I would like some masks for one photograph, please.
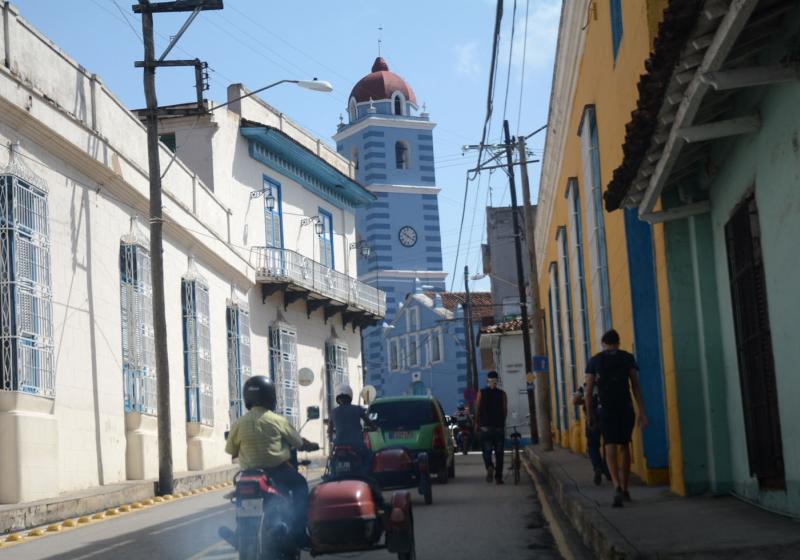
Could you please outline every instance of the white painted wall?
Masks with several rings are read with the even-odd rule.
[[[34,500],[129,478],[122,378],[119,267],[120,239],[129,232],[131,216],[147,216],[147,159],[144,128],[100,82],[22,20],[13,6],[3,11],[0,43],[11,70],[0,65],[0,144],[21,143],[22,162],[46,181],[48,188],[56,381],[56,400],[33,398],[34,405],[9,398],[0,399],[0,426],[18,425],[17,438],[0,436],[3,475],[0,479],[0,503]],[[229,429],[226,303],[234,285],[250,305],[253,374],[268,374],[268,326],[280,314],[298,329],[298,367],[309,367],[317,374],[314,384],[301,390],[301,407],[323,403],[324,343],[334,328],[350,349],[350,378],[357,393],[360,389],[361,346],[359,333],[343,329],[338,314],[325,325],[321,309],[308,318],[302,300],[284,311],[279,293],[262,303],[260,289],[248,260],[249,246],[264,244],[263,199],[250,200],[248,193],[261,187],[261,175],[273,173],[247,155],[247,143],[238,133],[239,115],[220,110],[213,127],[197,136],[213,143],[212,159],[197,158],[198,174],[213,178],[213,193],[180,159],[171,166],[164,180],[166,313],[170,371],[170,392],[174,467],[177,472],[190,468],[185,407],[180,287],[191,255],[209,286],[215,424],[204,437],[194,468],[208,468],[231,463],[224,451],[223,432]],[[348,244],[355,240],[353,215],[333,208],[337,269],[355,276],[355,251],[348,251]],[[283,184],[285,211],[313,216],[320,202],[314,195],[284,177],[276,177]],[[285,245],[311,257],[316,238],[308,227],[299,230],[299,217],[285,216]],[[139,448],[145,476],[154,476],[158,467],[153,422],[145,422]],[[317,152],[352,178],[352,166],[329,148],[316,144]],[[323,423],[311,422],[303,435],[322,444]],[[277,121],[307,144],[309,136],[281,116]],[[9,162],[9,150],[0,148],[0,168]],[[172,155],[162,147],[161,160],[164,165]],[[50,484],[30,484],[34,477]]]

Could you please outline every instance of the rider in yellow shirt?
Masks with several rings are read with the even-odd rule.
[[[307,481],[290,461],[292,448],[301,449],[309,444],[285,418],[274,412],[276,405],[276,392],[274,384],[263,376],[253,376],[246,381],[243,388],[245,406],[249,411],[234,423],[230,431],[226,446],[226,452],[238,458],[242,470],[253,469],[263,469],[278,487],[291,492],[295,506],[294,535],[301,547],[307,539],[305,529],[307,521],[308,496],[309,492]]]

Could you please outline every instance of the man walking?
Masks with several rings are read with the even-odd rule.
[[[592,358],[586,368],[586,394],[591,395],[596,384],[598,388],[599,403],[598,412],[599,426],[604,442],[607,465],[615,488],[612,507],[622,507],[624,501],[630,501],[628,486],[631,462],[629,446],[635,419],[635,415],[630,394],[632,390],[638,406],[638,421],[643,430],[648,424],[638,378],[638,366],[633,356],[629,353],[619,349],[620,341],[619,334],[613,329],[604,334],[602,338],[603,351]],[[591,407],[587,407],[587,422],[590,427],[595,427],[595,410]]]
[[[504,484],[503,477],[503,467],[505,432],[505,428],[507,412],[507,397],[505,392],[497,387],[499,379],[497,371],[490,371],[487,376],[487,386],[479,392],[476,403],[476,428],[479,432],[486,472],[486,481],[491,483],[493,478],[498,485]],[[492,457],[493,450],[495,455],[493,464]]]
[[[611,479],[609,471],[601,453],[601,442],[602,436],[599,428],[596,424],[591,427],[587,421],[585,433],[587,438],[587,452],[594,471],[594,484],[600,486],[604,474],[609,481]],[[588,419],[588,414],[587,407],[592,407],[596,415],[598,406],[598,393],[597,384],[596,382],[591,398],[586,398],[584,387],[579,387],[577,392],[573,396],[573,405],[582,407]]]

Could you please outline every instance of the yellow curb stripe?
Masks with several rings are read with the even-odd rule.
[[[73,519],[67,519],[69,520],[65,520],[62,524],[63,527],[71,528],[76,526],[77,525],[77,521]]]
[[[43,535],[45,533],[43,529],[33,529],[27,533],[26,537],[39,537]]]
[[[134,509],[141,509],[143,506],[144,505],[140,502],[136,502],[132,504],[131,505],[130,507]]]
[[[100,520],[105,518],[106,516],[106,514],[102,512],[98,512],[92,516],[92,519],[96,520]]]
[[[541,508],[557,547],[558,551],[565,560],[575,560],[576,556],[570,545],[560,521],[554,511],[551,503],[545,492],[541,482],[528,461],[523,459],[521,463],[533,481],[537,494]]]
[[[47,532],[58,532],[62,530],[62,529],[61,525],[57,524],[52,524],[47,527]]]
[[[155,503],[153,499],[149,499],[149,498],[141,502],[144,504],[142,505],[148,506],[152,505]]]
[[[78,524],[85,524],[90,522],[90,517],[86,516],[81,516],[77,521]]]
[[[13,533],[15,534],[11,534],[6,537],[5,542],[13,543],[14,542],[18,542],[22,540],[23,539],[23,535],[19,533]]]
[[[119,506],[118,511],[120,513],[127,513],[131,511],[131,509],[129,505],[124,505],[120,507]]]

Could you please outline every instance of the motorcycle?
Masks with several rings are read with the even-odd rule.
[[[310,497],[308,527],[311,544],[310,552],[312,556],[358,552],[376,549],[386,549],[391,553],[397,554],[398,560],[411,560],[416,559],[414,532],[410,493],[406,491],[396,491],[388,504],[384,503],[376,483],[368,477],[363,467],[361,455],[350,446],[335,446],[330,456],[322,482],[313,488]]]
[[[464,423],[459,428],[459,436],[458,438],[460,450],[462,451],[463,455],[467,455],[471,448],[472,442],[472,429],[471,425]]]
[[[276,484],[264,469],[246,469],[238,473],[234,478],[234,491],[224,497],[235,503],[236,531],[223,527],[219,529],[219,535],[238,550],[239,560],[300,560],[300,548],[295,540],[293,528],[294,508],[292,497]],[[292,450],[291,462],[295,468],[310,465],[310,460],[298,461],[297,450]],[[306,441],[299,451],[308,452],[318,451],[320,445]],[[308,407],[306,423],[310,420],[319,418],[319,407]]]
[[[344,448],[335,455],[339,466],[332,467],[330,460],[323,481],[310,491],[307,528],[310,538],[309,550],[312,556],[384,548],[397,555],[399,560],[416,560],[411,498],[409,492],[395,492],[389,504],[385,505],[376,497],[372,486],[358,475],[350,475],[346,473],[357,473],[358,455]],[[236,474],[234,491],[227,496],[236,506],[236,531],[225,527],[220,528],[219,535],[237,549],[240,560],[300,560],[301,548],[295,540],[293,528],[293,500],[273,482],[263,469],[247,469]],[[319,418],[319,407],[308,407],[307,421]],[[292,462],[295,466],[308,466],[310,461],[297,461],[297,453],[293,449]],[[299,451],[317,451],[319,446],[308,441]]]

